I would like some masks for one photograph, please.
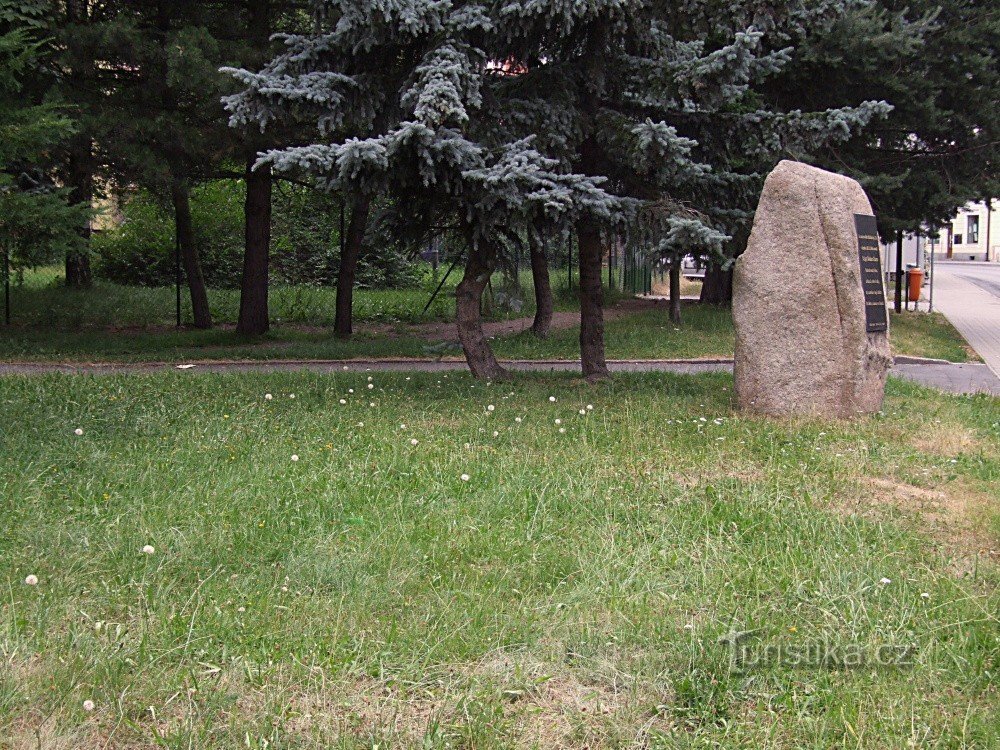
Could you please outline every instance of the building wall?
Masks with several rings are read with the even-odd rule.
[[[962,209],[951,222],[951,237],[950,248],[946,247],[948,236],[943,237],[935,258],[951,257],[957,260],[971,260],[1000,262],[1000,205],[994,200],[991,212],[983,202],[971,204]],[[978,225],[978,233],[970,239],[970,219],[973,225]],[[942,234],[947,236],[947,227]]]

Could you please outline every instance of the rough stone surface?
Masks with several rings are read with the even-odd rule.
[[[736,333],[735,382],[738,405],[743,410],[777,416],[802,415],[847,418],[880,410],[887,372],[891,363],[888,332],[867,333],[854,215],[874,213],[860,184],[847,177],[795,162],[782,161],[766,179],[747,248],[735,264],[733,310]]]

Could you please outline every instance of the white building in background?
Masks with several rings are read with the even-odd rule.
[[[961,210],[943,230],[935,248],[935,259],[951,258],[955,260],[1000,262],[1000,202],[994,200],[988,208],[985,202],[970,204]]]
[[[910,265],[926,268],[930,264],[932,252],[935,260],[978,261],[1000,262],[1000,200],[995,200],[988,211],[985,202],[970,204],[958,212],[955,217],[936,234],[914,235],[904,235],[903,248],[903,267]],[[882,244],[883,267],[887,276],[896,272],[896,242]]]

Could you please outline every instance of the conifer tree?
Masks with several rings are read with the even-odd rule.
[[[82,242],[78,230],[89,218],[89,206],[69,205],[69,190],[57,187],[51,176],[55,166],[53,156],[59,145],[72,137],[74,126],[65,109],[45,100],[52,81],[42,62],[52,51],[45,41],[47,34],[46,3],[35,0],[0,0],[0,132],[3,136],[0,140],[0,249],[3,259],[2,277],[5,287],[9,287],[11,268],[50,262],[56,257],[82,252]]]
[[[754,87],[790,60],[788,48],[763,43],[767,29],[808,29],[827,22],[851,0],[833,1],[809,11],[796,2],[776,3],[761,11],[754,2],[611,0],[482,3],[439,0],[341,0],[321,3],[318,33],[285,38],[287,50],[258,74],[239,73],[248,89],[228,102],[235,123],[267,125],[283,117],[309,114],[323,138],[322,142],[269,152],[258,164],[315,175],[332,189],[380,191],[397,195],[402,205],[432,207],[413,211],[413,221],[448,215],[469,240],[466,274],[457,291],[458,328],[474,373],[488,376],[499,371],[479,327],[478,300],[510,234],[543,225],[552,232],[574,228],[579,244],[582,365],[587,378],[605,377],[601,271],[604,237],[615,226],[627,227],[665,252],[717,250],[727,235],[716,219],[727,210],[714,197],[720,186],[740,183],[741,158],[768,144],[794,138],[824,139],[862,125],[887,108],[876,101],[814,114],[765,108]],[[398,61],[404,74],[390,87],[378,75],[389,61]],[[748,145],[725,140],[733,132],[757,131],[757,137]],[[375,111],[391,112],[392,116],[376,123]],[[382,97],[390,107],[377,110]]]
[[[588,209],[609,219],[617,204],[593,180],[559,170],[559,162],[540,153],[528,138],[503,136],[483,113],[483,87],[489,61],[480,41],[492,24],[481,5],[430,0],[389,0],[379,3],[348,1],[320,4],[317,33],[285,36],[286,51],[259,73],[236,71],[248,90],[228,101],[235,125],[257,124],[265,127],[288,117],[310,117],[323,141],[265,153],[257,167],[270,165],[277,171],[310,174],[326,189],[353,194],[385,194],[406,211],[409,231],[416,235],[432,226],[449,226],[466,239],[467,249],[465,276],[457,289],[457,327],[472,371],[479,377],[503,375],[482,333],[479,309],[481,295],[503,249],[505,235],[534,221]],[[399,61],[402,74],[383,75],[392,61]]]

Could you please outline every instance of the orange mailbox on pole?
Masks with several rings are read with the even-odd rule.
[[[908,271],[908,299],[912,302],[918,302],[920,298],[924,275],[922,268],[913,268]]]

